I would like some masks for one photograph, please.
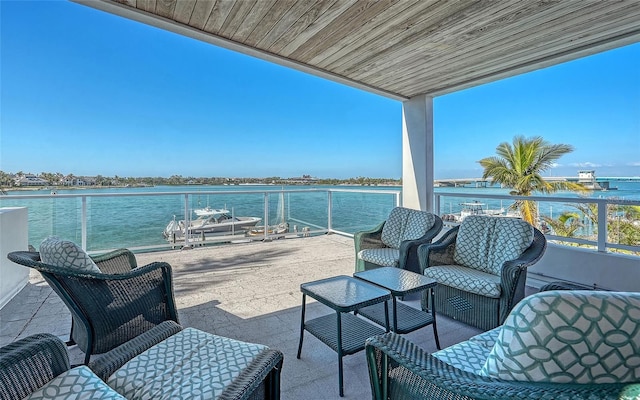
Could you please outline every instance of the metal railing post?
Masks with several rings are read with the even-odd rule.
[[[82,196],[81,199],[81,246],[83,250],[87,251],[87,200],[86,196]]]
[[[607,213],[606,209],[608,203],[599,201],[597,203],[598,217],[598,225],[597,248],[597,252],[606,252],[607,232],[608,229],[607,224]]]
[[[269,194],[266,192],[264,192],[264,225],[264,239],[267,240],[268,238],[268,233],[269,203]]]
[[[436,215],[440,214],[440,199],[441,201],[440,195],[436,194],[434,194],[434,209],[432,210],[426,210],[431,212]]]
[[[190,217],[189,206],[188,202],[189,198],[189,194],[184,193],[184,219],[185,223],[184,232],[184,247],[189,247],[189,237]]]
[[[328,217],[327,226],[328,232],[332,232],[332,193],[329,189],[327,192],[328,210]]]
[[[402,205],[401,202],[401,197],[400,192],[396,192],[395,194],[396,202],[396,207],[400,207]]]

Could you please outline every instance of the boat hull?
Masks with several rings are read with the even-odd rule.
[[[259,222],[261,221],[261,218],[253,217],[239,217],[236,221],[230,222],[226,222],[214,224],[206,224],[199,226],[192,226],[188,229],[190,233],[217,233],[226,234],[230,233],[234,231],[243,230],[247,230],[255,226]]]
[[[243,235],[249,230],[256,226],[262,219],[257,217],[238,217],[231,220],[226,220],[222,222],[217,222],[197,220],[192,221],[187,229],[189,236],[202,235],[232,235],[239,234]],[[185,234],[185,224],[183,220],[177,221],[173,220],[165,229],[163,233],[164,237],[168,240],[174,240],[177,238],[183,238]]]

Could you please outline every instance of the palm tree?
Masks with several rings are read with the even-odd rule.
[[[570,212],[565,212],[556,219],[547,216],[543,216],[542,220],[550,226],[553,231],[553,234],[560,236],[570,237],[574,237],[576,233],[583,225],[580,220],[580,216],[578,213]]]
[[[512,189],[509,194],[520,196],[531,196],[535,191],[546,195],[561,190],[569,190],[581,192],[588,191],[585,187],[577,183],[561,181],[546,181],[542,178],[541,173],[551,168],[560,157],[573,151],[573,146],[565,144],[551,144],[538,137],[526,138],[522,136],[515,136],[512,144],[503,141],[496,149],[497,156],[485,158],[479,161],[480,165],[484,168],[483,179],[492,178],[493,182]],[[532,224],[538,225],[538,210],[537,205],[534,201],[524,200],[517,200],[512,207],[519,211],[522,218]]]

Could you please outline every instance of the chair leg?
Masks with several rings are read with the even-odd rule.
[[[68,347],[72,346],[76,344],[75,340],[73,338],[73,326],[74,328],[73,316],[72,318],[71,327],[69,336],[69,340],[65,342],[66,346]]]

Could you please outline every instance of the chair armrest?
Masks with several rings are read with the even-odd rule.
[[[457,234],[459,230],[459,226],[451,229],[444,233],[440,239],[433,243],[420,245],[418,248],[418,260],[420,268],[419,272],[423,273],[426,268],[439,265],[450,265],[455,263],[453,259]]]
[[[111,252],[93,256],[91,257],[101,271],[101,272],[109,274],[126,273],[137,267],[137,262],[134,254],[129,249],[119,249]]]
[[[434,215],[435,219],[433,226],[420,238],[413,240],[406,240],[401,242],[399,250],[400,256],[398,268],[408,270],[413,272],[420,273],[420,269],[417,250],[420,245],[431,243],[433,239],[441,230],[443,225],[442,221],[439,217]]]
[[[381,236],[382,230],[386,220],[375,227],[370,230],[356,232],[354,235],[354,242],[356,251],[356,255],[360,250],[374,248],[387,247],[382,243]]]
[[[524,289],[526,277],[526,268],[536,263],[543,255],[546,248],[546,239],[543,233],[534,227],[534,238],[532,243],[521,256],[514,260],[504,262],[501,272],[501,284],[502,294],[500,300],[500,323],[503,323],[510,311],[518,302],[524,298]]]
[[[575,400],[618,399],[618,395],[629,385],[621,384],[561,384],[526,382],[506,381],[477,375],[460,370],[437,359],[403,337],[394,333],[389,333],[366,339],[366,354],[373,396],[375,400],[421,398],[436,399],[500,399],[505,400],[569,398]],[[385,388],[387,388],[390,396],[385,396]]]
[[[386,221],[384,221],[377,226],[370,230],[357,232],[354,235],[355,263],[355,271],[363,271],[366,269],[365,262],[358,257],[359,252],[364,249],[379,248],[388,247],[382,242],[381,237],[382,229]]]
[[[88,364],[96,375],[98,375],[104,382],[117,370],[130,360],[155,345],[180,331],[184,328],[174,321],[165,321],[146,332],[99,356]]]
[[[27,337],[9,344],[0,349],[0,399],[5,400],[22,399],[41,387],[63,372],[68,370],[70,366],[65,344],[56,336],[46,333],[42,333]]]
[[[258,398],[263,399],[279,399],[281,374],[283,359],[283,353],[278,350],[272,349],[266,349],[255,358],[241,373],[220,395],[218,400],[241,400]],[[263,396],[258,397],[254,392],[264,383],[265,385],[264,389],[267,393]]]

